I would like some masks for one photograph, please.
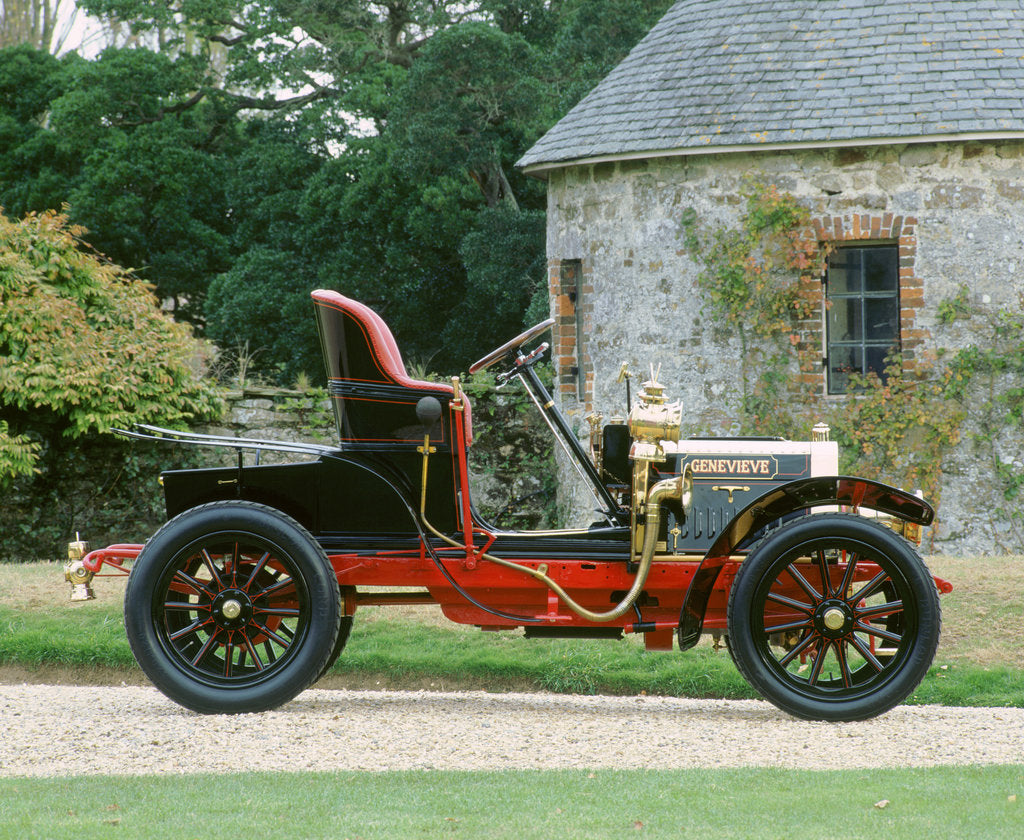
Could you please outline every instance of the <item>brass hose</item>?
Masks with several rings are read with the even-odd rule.
[[[649,491],[645,503],[646,522],[641,557],[633,585],[618,605],[606,612],[594,612],[574,601],[559,584],[548,576],[546,564],[542,564],[535,569],[482,552],[480,557],[507,568],[527,574],[553,590],[570,610],[580,617],[593,622],[608,622],[620,617],[630,610],[642,591],[652,564],[657,542],[661,516],[660,504],[669,499],[681,499],[684,491],[684,480],[683,475],[657,482]],[[469,546],[460,544],[434,528],[425,516],[427,465],[430,450],[429,439],[425,439],[423,449],[423,463],[420,514],[422,522],[430,532],[452,547],[463,550],[469,550]]]

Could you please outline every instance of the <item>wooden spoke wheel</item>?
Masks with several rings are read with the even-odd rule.
[[[939,638],[940,610],[935,584],[913,545],[883,526],[860,516],[847,514],[815,514],[790,522],[761,539],[742,564],[729,594],[729,648],[740,671],[770,701],[795,716],[810,719],[844,721],[871,718],[899,704],[917,687],[932,662]]]
[[[152,538],[138,558],[126,591],[124,622],[135,658],[154,684],[170,698],[195,711],[207,713],[260,712],[286,703],[320,676],[335,648],[341,615],[339,588],[328,560],[314,539],[296,522],[275,509],[247,502],[217,502],[189,510],[169,522]]]

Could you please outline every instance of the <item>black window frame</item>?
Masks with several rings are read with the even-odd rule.
[[[839,245],[830,253],[824,281],[825,312],[824,316],[826,392],[831,396],[858,392],[849,383],[850,373],[862,375],[873,372],[884,382],[886,378],[886,361],[901,349],[900,319],[899,248],[897,243],[861,243],[853,245]],[[845,332],[842,338],[837,337],[839,321],[843,321]]]

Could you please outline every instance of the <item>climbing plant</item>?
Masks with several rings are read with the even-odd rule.
[[[734,329],[740,343],[742,384],[739,411],[742,432],[794,435],[801,421],[784,399],[796,374],[813,366],[810,348],[800,342],[800,323],[819,317],[820,298],[816,286],[828,255],[828,244],[818,243],[809,225],[809,211],[792,196],[772,186],[749,180],[741,193],[747,205],[737,229],[720,228],[708,230],[700,224],[695,209],[683,211],[681,230],[686,247],[702,266],[697,279],[707,310]]]
[[[952,386],[956,375],[952,367],[924,361],[911,373],[905,370],[899,353],[889,356],[882,378],[873,372],[851,376],[851,390],[856,392],[840,402],[831,405],[825,415],[834,439],[840,443],[840,471],[891,482],[903,487],[922,490],[926,497],[935,501],[939,496],[942,460],[951,447],[959,442],[965,411]]]
[[[829,423],[842,453],[841,470],[924,490],[930,498],[937,498],[943,455],[959,441],[965,415],[964,390],[968,374],[966,359],[942,364],[935,354],[919,353],[912,370],[906,370],[899,354],[889,357],[884,375],[851,376],[851,394],[838,400],[821,400],[820,344],[806,339],[810,325],[820,324],[822,302],[820,284],[831,244],[818,241],[810,224],[810,211],[791,195],[772,186],[750,180],[741,193],[747,205],[737,228],[703,228],[693,208],[684,212],[681,229],[686,247],[702,268],[697,278],[708,311],[738,334],[742,390],[736,409],[742,432],[804,437],[812,417]],[[953,318],[967,307],[964,296],[946,302],[939,312]]]

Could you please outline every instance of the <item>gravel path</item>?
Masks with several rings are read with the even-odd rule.
[[[765,766],[817,769],[1007,763],[1024,764],[1024,709],[921,707],[902,706],[874,720],[852,724],[809,723],[793,719],[763,701],[707,701],[654,697],[587,697],[544,694],[504,694],[389,691],[309,690],[277,711],[247,716],[202,716],[184,710],[148,686],[85,687],[0,684],[0,776],[40,776],[226,772],[250,770],[376,770],[432,769],[661,768]]]

